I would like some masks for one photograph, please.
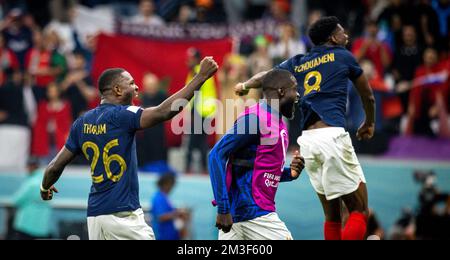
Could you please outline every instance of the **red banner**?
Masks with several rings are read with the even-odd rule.
[[[184,86],[188,72],[187,63],[187,51],[190,47],[194,47],[200,50],[203,56],[213,56],[220,66],[223,62],[225,55],[232,51],[232,40],[228,39],[219,40],[197,41],[158,41],[141,38],[125,36],[121,36],[99,35],[98,42],[92,73],[95,81],[105,69],[117,67],[125,69],[130,72],[139,86],[142,86],[142,79],[145,73],[150,72],[155,74],[161,79],[167,77],[171,79],[169,94],[173,94]],[[173,134],[167,126],[167,140],[169,146],[178,146],[181,142],[181,137]]]

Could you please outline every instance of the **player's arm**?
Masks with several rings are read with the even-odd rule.
[[[65,147],[63,147],[56,157],[49,164],[46,169],[41,187],[41,196],[43,200],[52,200],[54,192],[58,193],[58,190],[53,186],[59,179],[62,174],[64,169],[77,155],[70,151]]]
[[[361,99],[365,113],[365,121],[359,129],[357,133],[357,138],[360,140],[367,140],[372,138],[374,134],[375,126],[375,114],[376,112],[375,99],[374,95],[367,78],[363,73],[354,81],[355,86],[361,98]]]
[[[212,150],[209,156],[209,171],[214,195],[218,209],[218,213],[216,223],[216,227],[226,233],[230,231],[233,223],[231,214],[230,213],[230,204],[226,182],[227,164],[231,155],[235,152],[257,141],[258,139],[258,133],[250,133],[250,124],[257,124],[257,119],[256,115],[248,115],[238,119],[234,126],[215,146]]]
[[[255,75],[250,79],[245,82],[241,83],[238,83],[235,87],[235,91],[236,95],[243,96],[244,96],[248,94],[250,89],[257,89],[262,87],[262,81],[269,71],[264,71]]]
[[[281,182],[289,182],[298,179],[305,166],[305,161],[303,157],[301,156],[299,150],[294,153],[293,159],[289,168],[285,168],[285,169],[281,178]]]
[[[194,97],[194,92],[200,89],[204,83],[216,73],[218,69],[218,65],[217,64],[212,57],[208,57],[203,59],[200,65],[200,70],[198,74],[182,89],[167,99],[161,104],[159,106],[155,107],[148,108],[143,111],[140,124],[142,129],[150,128],[165,121],[170,120],[182,111],[184,107],[189,102],[185,102],[182,107],[178,107],[174,111],[173,106],[177,101],[184,100],[190,100]]]
[[[262,88],[262,84],[264,77],[272,70],[267,70],[269,71],[264,71],[259,73],[255,75],[250,79],[245,82],[241,83],[238,83],[235,87],[235,94],[239,96],[244,96],[248,94],[250,89],[255,89]],[[296,60],[302,57],[304,55],[299,55],[287,60],[280,64],[274,67],[274,69],[280,69],[290,71],[293,75],[294,73],[294,66],[295,60]]]

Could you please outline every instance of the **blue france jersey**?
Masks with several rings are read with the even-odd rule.
[[[75,121],[72,127],[69,137],[65,146],[68,150],[76,154],[83,154],[91,165],[92,185],[88,203],[88,217],[92,217],[120,212],[136,210],[140,208],[139,195],[139,189],[137,171],[137,161],[135,137],[135,133],[140,127],[140,119],[143,111],[140,107],[103,104],[98,107],[88,112]]]
[[[306,124],[314,112],[319,116],[322,121],[331,126],[345,128],[346,120],[345,116],[349,84],[362,75],[363,71],[351,53],[342,47],[322,46],[317,46],[311,50],[311,52],[305,55],[298,55],[280,64],[276,68],[290,71],[296,78],[298,82],[298,90],[301,96],[299,104],[302,116],[301,125],[301,129],[304,130]]]

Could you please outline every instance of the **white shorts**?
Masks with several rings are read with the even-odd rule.
[[[92,240],[155,240],[154,232],[150,226],[149,227],[145,221],[143,209],[139,209],[133,212],[122,212],[113,214],[94,217],[88,217],[87,221],[88,225],[89,239]]]
[[[277,213],[270,213],[270,214],[251,220],[243,222],[234,223],[230,232],[225,234],[223,231],[219,231],[219,240],[293,240],[292,236],[290,232],[287,228],[284,222],[280,220]]]
[[[364,175],[360,164],[355,153],[349,133],[342,128],[334,127],[304,131],[298,139],[298,143],[300,146],[300,153],[305,159],[305,168],[310,178],[311,183],[316,192],[322,195],[325,195],[327,200],[332,200],[352,193],[356,191],[361,183],[366,183]]]

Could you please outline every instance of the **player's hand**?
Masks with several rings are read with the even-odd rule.
[[[228,233],[231,230],[233,223],[232,215],[229,213],[227,214],[218,214],[217,217],[216,222],[216,226],[220,231],[221,229],[224,233]]]
[[[364,140],[370,140],[374,135],[375,127],[375,123],[369,123],[365,122],[359,129],[356,136],[359,141]]]
[[[296,151],[294,154],[294,156],[292,162],[290,166],[291,170],[291,176],[293,179],[297,179],[300,175],[305,166],[305,162],[304,158],[300,155],[300,151]]]
[[[40,195],[41,193],[41,198],[45,201],[49,201],[53,199],[53,195],[54,193],[58,193],[58,190],[53,186],[47,191],[45,191],[41,190]]]
[[[207,57],[203,59],[200,64],[200,68],[199,75],[203,76],[207,79],[211,78],[218,70],[219,66],[218,65],[213,58],[214,57]]]
[[[235,94],[239,96],[244,96],[248,94],[249,92],[249,90],[248,89],[244,90],[244,83],[239,83],[235,86],[234,91],[235,89]]]

